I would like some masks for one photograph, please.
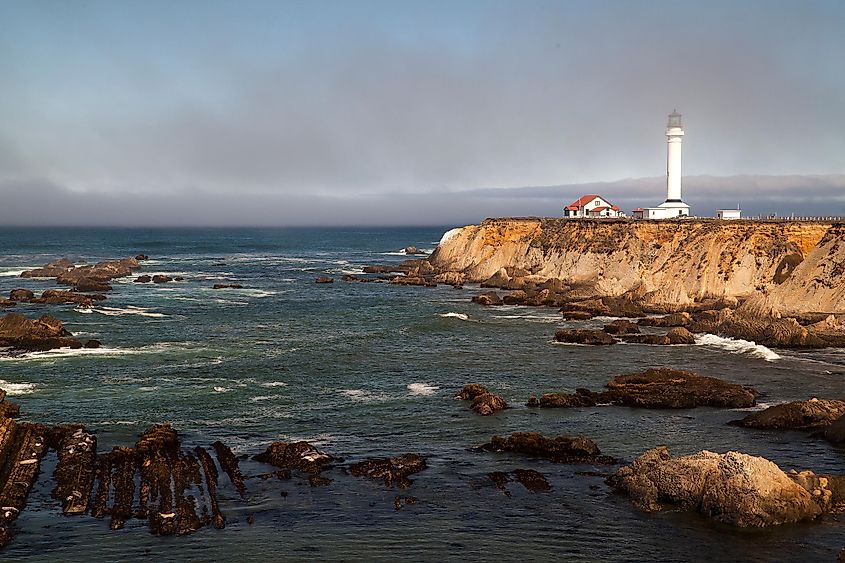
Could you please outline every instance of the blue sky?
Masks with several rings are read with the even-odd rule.
[[[480,188],[579,184],[658,176],[665,172],[665,115],[677,107],[685,117],[684,174],[691,175],[845,175],[845,2],[525,1],[155,2],[124,1],[74,2],[0,0],[0,195],[8,198],[27,189],[121,201],[145,196],[182,201],[197,193],[265,198],[274,205],[286,198],[375,198],[368,207],[389,211],[399,196],[462,192],[481,194]],[[23,200],[7,207],[7,214],[52,220]],[[483,199],[465,209],[468,220],[485,209]],[[845,201],[834,201],[845,215]],[[775,205],[789,212],[789,201]],[[13,219],[0,210],[0,221]]]

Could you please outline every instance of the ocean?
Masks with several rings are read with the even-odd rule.
[[[13,310],[31,316],[54,314],[80,339],[98,338],[104,346],[91,350],[61,350],[0,359],[0,385],[22,409],[22,419],[48,423],[81,422],[97,434],[101,453],[117,445],[132,445],[147,426],[168,421],[179,431],[184,448],[224,441],[238,454],[258,454],[274,440],[307,440],[348,462],[415,451],[429,462],[407,491],[388,490],[383,484],[332,470],[330,485],[312,488],[305,479],[259,480],[271,468],[251,460],[240,462],[247,479],[247,499],[241,500],[226,476],[221,475],[221,508],[228,520],[225,530],[206,528],[188,536],[156,537],[148,532],[145,521],[131,519],[122,531],[109,531],[108,521],[87,516],[63,517],[58,502],[50,497],[55,453],[46,456],[39,480],[15,526],[16,536],[0,554],[2,561],[230,560],[366,560],[769,561],[832,561],[845,545],[845,518],[829,516],[810,523],[748,530],[718,524],[693,513],[671,510],[644,515],[590,472],[609,472],[616,467],[558,464],[519,456],[476,451],[493,436],[520,431],[590,436],[605,453],[629,462],[650,448],[665,444],[673,455],[732,450],[766,457],[783,468],[843,474],[845,453],[805,433],[756,431],[726,425],[749,411],[707,408],[668,411],[607,407],[532,410],[524,406],[530,395],[586,387],[599,390],[612,376],[659,366],[691,370],[757,388],[759,408],[790,400],[845,397],[845,350],[802,352],[774,350],[709,335],[688,346],[619,345],[598,347],[554,344],[553,333],[560,327],[599,327],[609,319],[564,322],[554,309],[513,306],[486,308],[470,303],[475,288],[430,288],[342,282],[341,275],[359,273],[365,265],[402,262],[406,245],[431,250],[450,225],[430,228],[252,229],[0,229],[0,295],[20,286],[39,291],[56,286],[53,280],[21,280],[20,272],[60,257],[89,262],[146,253],[142,273],[184,276],[184,281],[158,285],[132,283],[132,277],[116,280],[107,300],[87,309],[64,305],[20,305]],[[503,396],[512,407],[488,418],[476,415],[453,396],[466,383],[482,383]],[[553,490],[534,494],[513,482],[508,498],[487,479],[487,472],[532,468],[546,475]],[[418,503],[394,510],[396,494],[416,496]],[[212,290],[214,283],[239,283],[244,289]],[[334,276],[333,284],[314,284],[316,276]]]

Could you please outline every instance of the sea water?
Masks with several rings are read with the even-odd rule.
[[[304,479],[285,481],[257,479],[270,468],[249,460],[240,462],[249,487],[245,502],[222,474],[220,500],[228,521],[225,530],[207,528],[185,537],[154,537],[141,520],[130,520],[124,530],[109,531],[107,521],[86,516],[62,517],[58,501],[50,497],[55,455],[50,453],[24,512],[15,523],[16,537],[0,555],[3,561],[110,561],[148,557],[160,560],[455,560],[543,560],[831,561],[845,544],[845,521],[832,515],[811,523],[750,530],[721,525],[693,513],[671,510],[648,515],[637,511],[626,497],[612,493],[600,477],[579,474],[616,468],[558,464],[511,455],[475,451],[493,436],[521,431],[590,436],[605,453],[629,462],[651,447],[667,445],[673,455],[732,450],[768,457],[782,468],[844,474],[845,452],[802,432],[765,432],[726,425],[750,409],[646,410],[607,406],[572,409],[527,409],[528,396],[583,387],[599,389],[613,376],[656,366],[688,369],[756,388],[760,407],[810,397],[845,397],[845,351],[790,352],[712,336],[699,336],[695,345],[660,347],[630,344],[602,347],[555,344],[552,336],[559,327],[599,327],[608,320],[563,321],[554,309],[513,306],[485,308],[469,302],[474,289],[432,288],[341,282],[341,275],[360,273],[365,265],[401,262],[405,245],[431,250],[450,226],[410,229],[0,229],[0,295],[20,286],[37,291],[55,287],[55,281],[18,279],[20,272],[60,257],[87,262],[147,253],[142,273],[185,277],[184,281],[155,285],[115,279],[108,299],[89,308],[21,304],[13,310],[31,316],[54,314],[80,339],[100,339],[101,349],[59,350],[0,359],[0,386],[22,407],[23,419],[48,423],[81,422],[97,434],[100,452],[132,443],[151,424],[171,422],[187,448],[222,440],[239,455],[260,453],[273,440],[307,440],[350,463],[368,457],[417,452],[427,457],[428,469],[415,475],[408,491],[390,491],[382,484],[331,470],[332,484],[312,489]],[[477,416],[453,396],[465,383],[482,383],[503,396],[513,408],[489,417]],[[532,467],[546,475],[553,488],[548,493],[530,493],[514,483],[508,498],[487,480],[486,473]],[[415,495],[419,503],[394,510],[394,495]],[[212,290],[214,283],[239,283],[244,289]],[[316,276],[335,276],[334,284],[314,284]]]

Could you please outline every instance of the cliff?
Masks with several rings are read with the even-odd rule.
[[[697,219],[678,221],[583,220],[514,218],[485,220],[482,224],[448,231],[429,260],[441,282],[483,282],[495,275],[500,278],[522,277],[534,281],[557,279],[580,289],[584,296],[631,296],[641,303],[678,309],[710,299],[747,299],[746,306],[778,316],[845,312],[845,224],[787,221],[724,221]]]

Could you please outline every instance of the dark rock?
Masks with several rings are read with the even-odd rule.
[[[615,335],[632,334],[636,334],[640,332],[639,327],[634,323],[630,321],[622,319],[617,319],[604,327],[604,332]]]
[[[321,276],[321,277],[316,278],[315,283],[322,284],[333,283],[334,279],[330,277],[325,276]]]
[[[152,282],[156,284],[168,283],[169,282],[173,281],[172,277],[165,275],[161,274],[157,274],[152,276]]]
[[[74,286],[73,291],[84,293],[95,293],[111,291],[112,290],[112,286],[105,282],[87,278],[81,278]]]
[[[0,299],[0,307],[14,307],[18,304],[16,303],[18,302],[10,300],[6,299]]]
[[[144,275],[139,276],[133,281],[136,283],[149,283],[152,281],[152,277],[149,275],[144,274]]]
[[[41,351],[64,347],[80,347],[83,345],[77,340],[72,338],[61,322],[53,317],[45,315],[37,319],[31,320],[19,314],[9,313],[0,318],[0,347],[7,347],[18,350]]]
[[[585,389],[578,389],[575,394],[548,393],[542,396],[539,401],[539,407],[575,407],[594,406],[598,404],[610,404],[644,408],[691,408],[701,406],[708,406],[728,408],[746,408],[754,405],[756,393],[753,389],[730,383],[715,378],[702,376],[692,372],[665,368],[651,368],[644,372],[614,377],[607,385],[607,391],[595,392]]]
[[[402,273],[407,272],[408,268],[402,266],[397,264],[392,265],[372,265],[363,267],[363,272],[369,274],[386,274],[399,272]]]
[[[83,514],[87,511],[93,484],[96,464],[97,441],[95,436],[87,432],[84,427],[77,425],[71,425],[51,428],[49,440],[51,445],[58,452],[58,462],[53,475],[56,485],[52,492],[52,497],[61,501],[63,513],[67,515]]]
[[[394,498],[394,507],[396,511],[400,510],[403,506],[403,502],[405,506],[407,506],[416,504],[419,500],[415,497],[411,496],[407,496],[403,497],[397,494]]]
[[[182,276],[177,276],[173,278],[173,281],[180,282],[185,280],[186,279]]]
[[[686,345],[695,344],[695,337],[689,330],[683,327],[676,327],[669,330],[666,336],[669,340],[670,344],[675,345],[683,344]]]
[[[355,275],[351,274],[344,274],[341,279],[345,282],[351,282],[360,281],[360,278]]]
[[[232,483],[235,487],[242,499],[245,498],[246,489],[244,482],[244,478],[239,468],[239,464],[238,460],[229,447],[219,441],[215,441],[212,445],[217,455],[220,466],[227,475]]]
[[[426,460],[418,454],[410,453],[399,456],[386,458],[373,458],[349,466],[350,473],[355,476],[365,476],[370,478],[383,480],[386,486],[390,487],[395,485],[401,488],[408,488],[412,482],[408,479],[409,475],[419,472],[427,468]]]
[[[500,396],[491,392],[483,386],[478,384],[467,384],[456,397],[463,400],[472,400],[471,409],[479,414],[486,416],[507,408],[507,402]]]
[[[283,469],[295,469],[307,473],[318,473],[330,467],[334,459],[331,455],[321,452],[306,441],[292,442],[277,441],[271,444],[264,452],[253,457],[257,461],[270,464]]]
[[[135,256],[135,260],[138,261],[148,260],[149,259],[148,255],[144,254],[139,254]]]
[[[494,291],[490,291],[472,297],[472,302],[482,305],[488,306],[492,306],[501,305],[502,301],[498,294]]]
[[[308,475],[308,480],[311,487],[326,486],[332,483],[332,479],[323,476],[317,473]]]
[[[558,312],[560,312],[563,318],[569,320],[588,320],[595,316],[591,313],[586,311],[582,311],[568,310],[562,309]]]
[[[532,469],[515,469],[513,474],[517,481],[522,484],[525,488],[531,492],[545,492],[551,490],[551,487],[544,475],[537,471]]]
[[[84,345],[84,348],[93,349],[101,347],[101,343],[99,340],[93,339],[89,339],[91,340],[86,341]]]
[[[632,335],[623,335],[620,337],[624,342],[637,344],[660,345],[670,345],[671,341],[669,337],[665,335],[637,334]]]
[[[32,299],[31,303],[50,304],[75,304],[84,307],[92,307],[99,296],[100,295],[83,295],[69,291],[57,290],[50,289],[43,291],[41,297]],[[106,297],[102,296],[103,300]]]
[[[43,277],[47,278],[56,277],[74,268],[73,263],[65,258],[63,258],[49,263],[43,267],[25,271],[19,277],[28,278],[34,278]]]
[[[0,479],[0,548],[4,547],[12,537],[13,531],[12,524],[24,508],[29,493],[38,477],[41,459],[47,450],[46,437],[47,429],[43,425],[31,423],[18,423],[11,418],[1,418],[0,423]]]
[[[597,445],[590,439],[584,436],[572,437],[563,435],[552,438],[547,437],[535,432],[517,432],[508,437],[494,436],[489,443],[479,448],[485,451],[496,452],[512,452],[545,459],[558,463],[588,463],[611,464],[615,463],[614,459],[608,456],[602,455]]]
[[[564,329],[555,332],[555,340],[559,342],[568,343],[574,343],[590,345],[611,345],[616,343],[615,339],[604,331],[584,329]]]
[[[845,414],[834,421],[824,432],[824,438],[834,444],[845,444]]]
[[[35,297],[33,292],[27,289],[14,289],[10,291],[10,295],[9,299],[13,301],[23,302],[27,302],[31,300]]]
[[[0,421],[4,418],[17,418],[20,414],[20,407],[15,403],[5,400],[6,396],[6,392],[2,389],[0,389]],[[2,469],[2,463],[0,463],[0,469]]]
[[[670,314],[662,317],[652,317],[642,318],[637,321],[637,324],[641,326],[666,327],[684,327],[689,326],[692,322],[692,318],[690,314],[685,312],[684,312]]]
[[[776,405],[757,412],[752,413],[740,420],[731,421],[730,424],[749,428],[770,429],[807,430],[824,429],[845,414],[845,401],[812,398],[806,401],[797,401]]]
[[[75,286],[85,279],[96,281],[105,282],[117,278],[128,276],[141,267],[135,258],[122,258],[124,259],[104,261],[91,266],[82,266],[69,269],[57,275],[56,278],[57,283],[65,285]]]
[[[241,289],[244,287],[240,284],[232,283],[230,284],[214,284],[212,288],[213,289]]]

